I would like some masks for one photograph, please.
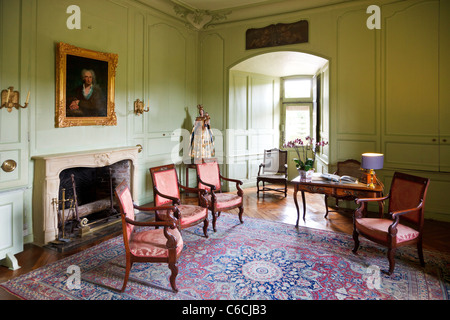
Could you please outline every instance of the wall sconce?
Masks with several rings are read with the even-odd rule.
[[[144,109],[144,102],[138,99],[134,102],[134,110],[135,114],[139,116],[139,115],[149,111],[149,107],[148,105],[146,109]]]
[[[368,179],[367,184],[367,186],[371,188],[375,188],[374,181],[375,172],[374,170],[382,169],[383,167],[384,155],[379,153],[363,153],[362,156],[361,167],[364,169],[370,170],[370,182]]]
[[[7,108],[8,112],[12,112],[12,108],[20,109],[18,108],[25,108],[28,106],[29,96],[30,98],[30,93],[28,90],[28,94],[24,106],[19,105],[20,95],[19,91],[14,91],[14,87],[10,86],[7,91],[6,89],[5,89],[1,91],[1,102],[0,109],[5,108]]]

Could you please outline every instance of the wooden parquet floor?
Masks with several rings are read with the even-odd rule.
[[[280,193],[266,193],[258,198],[256,194],[256,188],[250,188],[244,189],[244,224],[245,222],[245,217],[251,217],[270,220],[295,225],[297,217],[297,213],[293,199],[293,188],[289,186],[288,195],[286,198]],[[300,218],[300,226],[328,230],[350,234],[352,233],[352,210],[340,209],[336,212],[330,211],[328,218],[324,218],[325,211],[323,195],[306,193],[307,210],[305,222]],[[12,271],[4,267],[0,266],[0,283],[21,275],[48,264],[85,249],[86,247],[75,250],[72,252],[63,254],[58,252],[31,244],[26,244],[23,252],[16,255],[21,268],[17,270]],[[424,227],[424,249],[435,250],[450,253],[450,223],[430,220],[426,220]],[[0,289],[0,300],[16,300],[18,298]],[[182,200],[186,203],[196,203],[197,197],[187,197]],[[114,234],[106,238],[97,241],[88,246],[93,246],[118,234]],[[238,210],[236,209],[230,212],[237,215]],[[299,203],[301,211],[301,198],[299,193]]]

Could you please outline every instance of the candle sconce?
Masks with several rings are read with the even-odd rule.
[[[144,102],[138,99],[134,102],[134,110],[135,114],[139,116],[140,115],[144,113],[149,111],[149,107],[148,105],[146,109],[143,107],[145,107]]]
[[[19,102],[20,98],[20,94],[18,91],[14,91],[14,87],[10,86],[7,90],[5,89],[1,91],[1,102],[0,109],[5,108],[10,112],[11,112],[13,107],[17,109],[21,108],[25,108],[28,106],[29,96],[30,98],[30,93],[29,91],[24,106],[20,105]]]

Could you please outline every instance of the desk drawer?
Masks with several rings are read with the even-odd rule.
[[[335,188],[318,186],[308,185],[302,185],[300,188],[300,190],[312,193],[317,193],[326,194],[330,195],[333,194],[333,189]]]
[[[336,196],[342,196],[358,198],[371,198],[376,197],[376,193],[374,192],[358,190],[346,189],[336,189],[335,192]]]

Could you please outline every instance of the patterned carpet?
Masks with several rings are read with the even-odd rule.
[[[241,225],[235,215],[223,214],[218,221],[216,234],[211,230],[208,240],[202,236],[201,226],[183,230],[184,248],[179,263],[179,274],[177,278],[179,293],[172,293],[168,279],[170,272],[166,264],[142,264],[136,263],[133,267],[126,291],[122,294],[113,289],[121,289],[124,272],[124,251],[122,237],[115,238],[82,252],[1,284],[8,291],[24,299],[31,300],[58,299],[81,300],[217,300],[221,299],[282,300],[304,299],[311,300],[363,299],[398,300],[448,300],[450,291],[450,256],[438,252],[424,251],[426,264],[425,268],[420,267],[415,247],[397,249],[396,268],[392,277],[379,272],[388,267],[385,249],[363,239],[357,255],[352,254],[353,241],[350,235],[302,227],[297,229],[292,225],[248,218]],[[79,268],[82,281],[78,284],[71,276],[74,268]]]

